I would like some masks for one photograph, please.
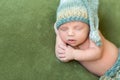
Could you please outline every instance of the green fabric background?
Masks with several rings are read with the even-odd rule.
[[[55,36],[53,25],[55,21],[56,9],[58,5],[59,1],[60,0],[0,0],[0,80],[98,80],[98,77],[90,73],[77,62],[73,61],[68,63],[63,63],[57,60],[54,54]],[[100,29],[101,31],[106,37],[108,39],[114,43],[119,47],[120,45],[120,36],[119,38],[120,30],[119,32],[120,26],[120,20],[119,22],[120,14],[120,1],[118,0],[117,1],[113,0],[100,0],[100,7],[99,11],[100,21]]]

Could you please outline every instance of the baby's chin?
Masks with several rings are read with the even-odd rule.
[[[66,44],[76,49],[79,48],[79,45],[71,44]]]

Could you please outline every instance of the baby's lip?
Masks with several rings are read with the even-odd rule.
[[[68,41],[75,41],[75,39],[68,39]]]
[[[74,39],[69,39],[67,40],[69,44],[73,44],[77,41]]]

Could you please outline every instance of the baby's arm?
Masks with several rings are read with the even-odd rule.
[[[71,60],[75,60],[80,62],[83,61],[91,61],[100,59],[102,55],[102,48],[95,45],[96,44],[92,42],[90,47],[89,48],[84,50],[80,49],[75,49],[70,46],[60,45],[58,47],[58,54],[57,55],[59,60],[64,61],[62,62],[67,62]]]
[[[75,60],[80,61],[88,61],[97,60],[101,58],[102,56],[102,47],[99,47],[95,45],[96,44],[91,41],[91,45],[90,43],[91,46],[87,49],[83,50],[79,50],[77,49],[73,51],[74,57]]]

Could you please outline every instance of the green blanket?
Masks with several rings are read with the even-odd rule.
[[[63,63],[56,59],[54,52],[55,39],[55,35],[53,27],[53,25],[55,21],[56,13],[56,9],[58,5],[59,1],[60,0],[0,0],[0,80],[98,80],[98,77],[94,75],[89,72],[77,62],[73,61],[68,63]],[[120,5],[119,7],[120,1],[115,2],[114,0],[100,0],[100,10],[99,8],[100,22],[101,30],[106,37],[118,46],[120,46],[120,36],[119,38],[120,30],[119,32],[120,26],[119,28],[120,24],[119,20],[120,16],[119,14],[120,12]]]

